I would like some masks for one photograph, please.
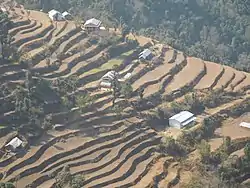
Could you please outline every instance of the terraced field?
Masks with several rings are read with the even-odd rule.
[[[207,89],[215,89],[222,88],[227,91],[241,92],[243,97],[206,110],[207,116],[217,114],[224,110],[230,109],[235,104],[244,104],[249,99],[250,77],[249,73],[238,71],[233,68],[209,62],[193,57],[188,57],[184,54],[174,49],[147,42],[152,40],[138,36],[139,45],[133,45],[119,40],[114,44],[99,42],[104,39],[97,35],[97,43],[91,43],[93,36],[82,31],[71,21],[64,21],[56,23],[51,22],[45,13],[33,11],[29,14],[22,8],[16,8],[8,13],[13,20],[14,26],[10,31],[10,35],[14,37],[12,44],[27,58],[31,61],[31,71],[47,80],[54,80],[58,78],[67,78],[73,75],[79,79],[78,92],[91,91],[91,96],[96,96],[96,100],[89,111],[79,115],[67,121],[62,119],[60,123],[66,124],[67,129],[61,132],[51,131],[31,145],[29,150],[20,158],[6,159],[0,160],[0,170],[3,176],[0,180],[14,182],[18,179],[18,188],[23,188],[29,185],[35,188],[55,187],[54,175],[58,173],[65,165],[69,165],[72,175],[83,174],[85,178],[84,187],[150,187],[154,185],[161,187],[167,187],[178,186],[181,176],[179,163],[169,156],[162,155],[158,148],[161,141],[161,134],[149,126],[145,126],[142,119],[135,113],[131,113],[130,102],[138,98],[135,94],[139,89],[144,88],[144,99],[160,99],[159,94],[163,96],[171,96],[172,100],[180,98],[194,90],[202,92]],[[131,72],[131,76],[126,80],[133,86],[133,95],[128,99],[117,99],[117,104],[124,104],[122,117],[111,111],[112,101],[111,92],[98,90],[98,81],[104,74],[113,69],[115,65],[121,78]],[[21,84],[24,80],[27,67],[17,64],[8,64],[0,63],[1,83]],[[146,46],[153,49],[157,47],[155,51],[155,58],[147,63],[137,61],[138,55]],[[237,134],[232,127],[237,125],[238,121],[222,127],[223,135]],[[7,117],[11,117],[15,109],[13,105],[6,111],[1,110],[0,121]],[[153,109],[157,109],[162,103],[158,103],[141,112],[148,112]],[[8,137],[8,133],[0,138],[1,143]],[[245,132],[244,137],[250,136],[250,132]],[[204,113],[197,117],[203,119]],[[114,49],[117,53],[111,53]],[[177,91],[180,95],[174,95]],[[244,131],[238,127],[239,131]]]

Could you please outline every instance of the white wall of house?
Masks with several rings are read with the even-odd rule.
[[[53,21],[60,21],[64,19],[62,14],[59,12],[55,10],[51,10],[48,14],[50,19]]]
[[[172,127],[180,129],[183,127],[182,123],[174,119],[169,119],[169,126]]]

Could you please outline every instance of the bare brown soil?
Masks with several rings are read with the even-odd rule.
[[[165,92],[168,93],[172,91],[174,91],[184,86],[194,80],[196,76],[198,76],[201,71],[203,71],[204,67],[204,62],[201,60],[197,58],[188,57],[187,60],[187,64],[179,74],[175,76],[171,83],[166,87]]]
[[[213,83],[215,78],[220,74],[223,69],[223,66],[212,62],[208,62],[206,61],[204,62],[206,67],[207,72],[206,74],[195,87],[195,89],[201,89],[210,88]]]

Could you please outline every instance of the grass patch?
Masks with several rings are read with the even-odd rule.
[[[122,54],[118,57],[110,60],[106,63],[105,63],[101,66],[98,68],[93,69],[87,72],[80,77],[84,76],[97,73],[98,72],[110,69],[112,69],[114,65],[120,66],[123,61],[125,58],[133,53],[133,50],[129,50],[131,51],[128,51]]]
[[[7,127],[5,126],[0,124],[0,129]]]
[[[101,67],[93,69],[85,73],[85,75],[93,74],[95,73],[109,69],[113,69],[111,68],[115,65],[119,65],[118,66],[122,63],[122,59],[113,59],[109,60],[106,64],[105,62]]]
[[[127,56],[131,55],[134,51],[135,50],[132,50],[128,51],[122,54],[122,56]]]
[[[104,64],[100,67],[101,70],[112,69],[112,68],[114,65],[118,65],[118,66],[122,63],[123,59],[111,59],[111,60]]]

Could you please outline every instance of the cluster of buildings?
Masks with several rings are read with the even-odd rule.
[[[48,14],[49,18],[53,21],[57,21],[68,20],[72,19],[72,18],[71,14],[66,11],[62,13],[58,11],[53,9],[54,10],[49,11]]]
[[[102,26],[102,22],[99,20],[95,18],[90,18],[92,19],[89,19],[83,24],[81,28],[84,30],[89,32],[99,30],[106,30],[105,27]],[[66,11],[62,13],[58,11],[53,9],[54,10],[49,11],[48,14],[49,18],[53,21],[59,21],[68,20],[72,20],[73,17],[72,16],[69,12]]]

